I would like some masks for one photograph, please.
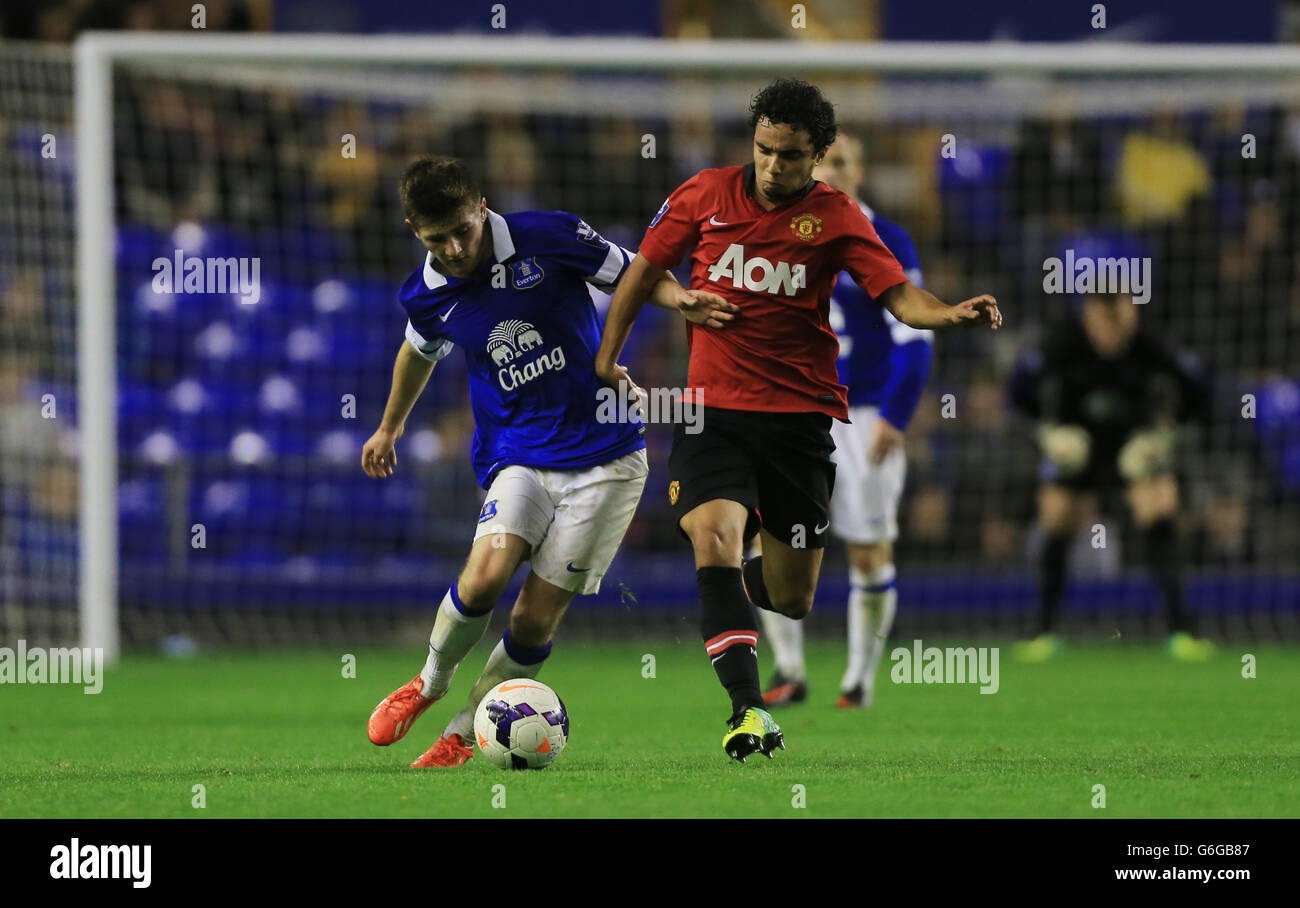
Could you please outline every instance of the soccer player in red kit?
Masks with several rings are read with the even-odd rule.
[[[750,106],[754,163],[701,171],[672,193],[650,223],[637,254],[612,299],[596,361],[597,375],[612,385],[632,381],[617,360],[649,289],[693,247],[691,288],[718,293],[738,308],[723,329],[688,326],[690,357],[687,385],[704,409],[694,435],[677,426],[670,458],[669,500],[681,531],[693,545],[706,651],[733,704],[723,749],[734,760],[784,747],[783,734],[764,706],[760,687],[754,605],[801,620],[811,609],[822,559],[834,473],[831,419],[847,420],[846,393],[837,378],[838,341],[829,324],[829,298],[837,274],[845,269],[871,297],[906,325],[927,330],[985,318],[996,328],[1002,321],[994,298],[983,294],[951,307],[911,283],[852,198],[811,177],[837,134],[834,110],[817,87],[794,79],[778,79],[755,95]],[[743,543],[761,529],[763,556],[742,564]]]

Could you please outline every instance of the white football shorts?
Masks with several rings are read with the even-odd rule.
[[[878,466],[869,462],[868,452],[875,434],[878,410],[875,406],[855,406],[849,408],[850,424],[834,421],[830,430],[836,447],[833,457],[836,464],[836,475],[831,504],[831,529],[836,536],[850,543],[867,544],[896,539],[898,535],[897,515],[906,473],[906,456],[901,446],[894,448]]]
[[[616,553],[639,502],[649,471],[646,452],[643,448],[598,466],[578,471],[546,470],[514,465],[501,469],[493,480],[484,501],[474,539],[500,532],[520,536],[531,546],[531,570],[547,582],[580,595],[595,594]]]

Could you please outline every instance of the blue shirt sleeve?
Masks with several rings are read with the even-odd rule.
[[[549,256],[558,263],[581,276],[586,282],[605,292],[613,292],[631,260],[629,253],[617,244],[606,240],[586,222],[577,216],[567,212],[556,212],[559,216],[554,224],[553,247]]]
[[[421,305],[421,294],[425,286],[423,278],[425,266],[420,266],[412,273],[403,284],[398,293],[398,302],[402,310],[408,317],[405,330],[406,341],[426,360],[434,362],[446,357],[453,348],[452,342],[438,335],[436,317],[431,319],[425,305]]]
[[[430,362],[436,362],[449,355],[454,346],[450,340],[430,333],[426,335],[415,328],[412,322],[408,320],[405,331],[406,340],[416,351],[421,357]]]
[[[881,239],[895,256],[909,281],[917,286],[923,286],[920,262],[915,246],[909,234],[901,227],[882,218],[877,218],[877,230]]]
[[[932,359],[932,344],[927,338],[917,338],[895,345],[892,352],[890,376],[881,396],[880,415],[901,431],[905,430],[914,413],[929,375]]]
[[[932,358],[932,331],[913,329],[901,323],[886,312],[893,344],[889,379],[881,394],[880,415],[900,431],[905,430],[917,407],[931,368]],[[882,222],[881,236],[902,267],[910,282],[919,287],[923,285],[919,258],[909,234],[899,226],[889,222]]]

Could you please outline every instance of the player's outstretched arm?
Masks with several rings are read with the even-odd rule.
[[[396,358],[391,388],[380,426],[363,447],[362,466],[365,473],[372,478],[384,478],[392,474],[397,462],[395,443],[403,434],[407,417],[427,383],[435,364],[421,356],[410,343],[403,341]]]
[[[994,330],[998,329],[1003,321],[995,299],[991,295],[982,294],[950,307],[927,291],[909,282],[903,282],[887,289],[879,298],[879,302],[901,322],[917,329],[934,329],[987,318]]]
[[[600,345],[596,354],[595,363],[596,374],[603,381],[612,386],[628,379],[625,369],[617,362],[629,335],[631,328],[646,301],[667,272],[638,253],[627,267],[614,292],[607,315]]]

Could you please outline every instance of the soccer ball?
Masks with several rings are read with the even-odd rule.
[[[551,688],[533,679],[524,678],[504,681],[488,692],[480,702],[475,713],[474,730],[481,754],[490,762],[502,769],[543,769],[554,761],[566,745],[569,731],[569,719],[564,704]]]

